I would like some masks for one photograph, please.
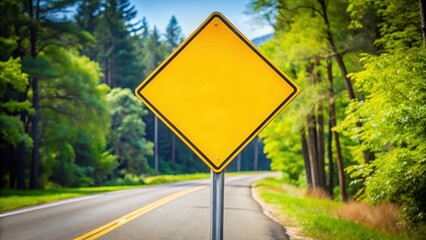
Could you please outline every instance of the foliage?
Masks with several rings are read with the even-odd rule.
[[[137,58],[135,45],[138,38],[134,34],[138,29],[137,24],[132,24],[137,12],[134,7],[128,0],[106,0],[102,1],[98,0],[96,1],[82,1],[78,9],[76,16],[77,24],[95,37],[96,43],[90,46],[86,46],[82,51],[95,60],[98,61],[103,71],[103,81],[111,87],[123,87],[134,88],[139,84],[144,66]]]
[[[389,201],[399,203],[403,208],[404,217],[412,223],[418,224],[426,222],[426,206],[424,202],[426,190],[426,108],[426,82],[426,54],[424,49],[414,48],[406,50],[398,50],[378,56],[366,55],[363,60],[365,70],[352,75],[357,85],[367,96],[364,101],[352,102],[348,109],[348,116],[342,124],[341,129],[345,129],[348,135],[362,140],[362,147],[368,147],[380,153],[377,160],[370,165],[350,169],[353,175],[359,177],[365,177],[365,192],[363,196],[371,203],[377,203]],[[352,128],[353,121],[361,120],[364,125],[359,128]]]
[[[360,28],[365,27],[363,30],[367,28],[377,28],[381,35],[376,39],[375,43],[379,46],[388,50],[393,49],[397,49],[403,47],[417,47],[421,46],[422,39],[421,34],[419,34],[420,29],[419,4],[419,0],[408,0],[404,1],[394,0],[377,0],[373,1],[369,0],[351,0],[347,10],[350,14],[352,21],[350,27],[353,28]],[[376,19],[371,21],[370,17],[373,10],[376,14]]]
[[[299,180],[299,176],[303,174],[304,170],[303,160],[301,154],[300,155],[301,149],[300,138],[297,133],[293,133],[294,129],[292,120],[296,118],[286,118],[282,115],[278,117],[278,119],[273,121],[264,129],[260,135],[265,145],[264,151],[269,159],[272,159],[271,166],[272,170],[285,172],[288,176],[290,181],[296,182]],[[281,118],[288,120],[284,122]]]
[[[170,52],[174,50],[183,40],[181,29],[179,25],[175,16],[172,16],[166,29],[166,42]]]
[[[301,238],[306,236],[318,239],[406,239],[422,239],[422,235],[415,232],[408,233],[404,232],[398,233],[394,233],[384,232],[377,229],[372,229],[359,223],[344,219],[335,214],[346,205],[326,199],[316,199],[303,197],[300,192],[303,189],[294,189],[294,187],[284,184],[276,179],[265,179],[254,184],[254,190],[264,202],[275,207],[272,213],[278,219],[284,219],[280,223],[290,228],[297,229],[291,233],[300,233],[293,238]]]
[[[265,151],[271,159],[271,168],[280,169],[288,175],[291,182],[304,185],[303,179],[307,176],[306,183],[311,185],[309,178],[312,172],[318,172],[322,176],[328,173],[333,181],[335,180],[334,174],[335,170],[331,171],[329,167],[318,167],[319,171],[311,171],[309,167],[311,158],[313,163],[320,165],[319,162],[324,162],[328,164],[329,158],[325,161],[324,157],[331,154],[334,159],[337,154],[332,152],[318,151],[321,145],[324,146],[325,140],[331,132],[326,122],[330,120],[329,112],[331,101],[337,106],[338,113],[344,108],[347,103],[346,95],[342,94],[344,84],[337,63],[330,60],[336,55],[330,42],[330,33],[334,38],[334,42],[338,49],[345,51],[354,51],[357,34],[351,34],[346,28],[348,21],[347,16],[335,13],[345,10],[345,1],[327,5],[330,27],[326,24],[318,1],[251,1],[253,10],[268,11],[276,18],[273,22],[275,27],[274,38],[260,47],[263,52],[301,87],[302,91],[299,95],[260,135],[265,144]],[[330,77],[334,79],[335,84],[330,86],[327,67],[330,62],[332,68]],[[346,161],[352,157],[345,146],[338,148],[342,150]],[[326,187],[325,180],[319,181],[313,187]],[[303,148],[302,139],[308,139],[307,147]],[[315,148],[318,152],[316,156],[310,154]],[[331,87],[335,91],[332,97],[329,92]],[[329,189],[334,187],[329,182]],[[342,118],[339,114],[337,121]],[[317,147],[309,148],[316,145]]]
[[[354,183],[364,183],[364,188],[359,193],[359,197],[365,199],[369,202],[375,204],[383,202],[394,202],[401,205],[403,216],[406,224],[410,226],[424,226],[426,218],[424,201],[426,189],[425,182],[425,116],[424,112],[425,98],[425,50],[421,46],[421,38],[419,2],[414,0],[406,1],[380,0],[382,1],[352,1],[348,9],[352,18],[352,27],[359,28],[367,28],[375,24],[379,34],[375,42],[377,46],[386,51],[380,55],[365,54],[362,60],[364,70],[352,75],[358,87],[366,96],[364,101],[356,101],[350,104],[347,110],[347,117],[338,130],[342,131],[353,138],[362,140],[361,148],[371,148],[378,152],[378,159],[370,165],[359,165],[351,166],[348,170],[356,179]],[[352,128],[355,121],[362,121],[364,126]],[[373,13],[376,18],[370,18]]]
[[[24,142],[26,146],[31,146],[32,141],[28,134],[25,132],[24,125],[18,114],[23,111],[30,111],[31,107],[30,102],[27,100],[22,102],[17,100],[17,95],[25,92],[28,86],[28,81],[27,74],[22,73],[20,59],[14,59],[10,58],[8,61],[0,62],[0,100],[1,98],[0,107],[0,138],[2,142],[1,146],[5,142],[15,146],[20,142]]]
[[[103,185],[108,186],[125,186],[140,185],[145,184],[145,176],[141,175],[137,176],[131,173],[127,173],[122,177],[116,177],[104,182]]]
[[[100,185],[108,182],[143,183],[142,174],[152,173],[147,160],[152,154],[152,143],[148,141],[145,132],[153,129],[147,128],[142,117],[149,118],[144,107],[133,95],[133,90],[147,74],[155,68],[183,39],[176,17],[171,17],[165,40],[157,29],[151,31],[146,20],[136,21],[136,10],[129,0],[116,0],[72,1],[64,0],[20,1],[0,1],[0,46],[1,82],[0,86],[1,100],[0,110],[1,138],[0,188],[7,187],[25,189],[30,176],[30,187],[47,187],[51,185],[70,186]],[[168,172],[198,171],[200,164],[192,164],[198,159],[176,139],[174,160],[170,161],[169,153],[165,153],[161,164]],[[169,151],[171,145],[170,132],[163,125],[160,148]],[[133,89],[117,89],[108,94],[110,89],[118,86]]]
[[[103,153],[106,144],[105,135],[109,126],[109,116],[106,104],[106,95],[109,88],[103,84],[99,85],[98,81],[100,74],[98,64],[91,61],[86,57],[82,57],[78,53],[54,47],[50,47],[43,50],[36,61],[40,63],[31,71],[39,76],[44,76],[39,83],[40,87],[41,135],[41,147],[42,165],[44,169],[45,181],[53,181],[65,186],[71,186],[90,185],[106,177],[105,169],[110,169],[114,159]]]
[[[150,35],[144,43],[144,49],[146,49],[145,54],[143,60],[145,64],[146,67],[145,72],[145,76],[147,76],[166,58],[167,54],[167,48],[165,44],[160,40],[160,34],[157,28],[155,26]]]
[[[392,0],[361,0],[337,1],[332,4],[322,0],[312,1],[290,1],[276,0],[266,1],[252,0],[250,6],[254,12],[264,16],[275,28],[275,37],[262,48],[279,66],[301,85],[303,91],[295,101],[299,114],[286,109],[280,118],[271,123],[262,134],[269,155],[272,159],[272,165],[290,173],[294,170],[292,159],[302,159],[296,150],[301,148],[296,137],[306,116],[318,114],[318,103],[327,99],[327,90],[330,86],[320,86],[309,84],[309,66],[317,63],[314,73],[325,77],[324,65],[327,58],[335,57],[338,66],[344,79],[348,75],[342,70],[345,63],[347,70],[358,73],[349,74],[356,83],[358,100],[355,96],[346,110],[347,98],[342,97],[342,79],[333,71],[335,97],[328,100],[336,102],[338,123],[345,118],[344,122],[334,129],[351,138],[341,138],[344,145],[342,154],[347,160],[343,163],[352,165],[347,170],[355,179],[352,183],[353,187],[362,188],[358,195],[373,204],[392,202],[401,205],[405,222],[412,225],[424,225],[425,221],[425,191],[425,124],[425,51],[422,44],[419,4],[417,0],[402,1]],[[373,151],[378,159],[368,164],[361,164],[362,153]],[[336,58],[339,54],[345,56],[340,61]],[[342,15],[342,9],[348,10]],[[360,56],[356,53],[368,53]],[[352,82],[345,81],[346,86]],[[285,120],[287,125],[281,124]]]
[[[108,95],[108,102],[111,113],[112,125],[111,123],[110,148],[112,153],[117,156],[118,166],[117,172],[119,177],[128,173],[138,176],[148,170],[148,165],[146,157],[153,154],[153,144],[145,138],[145,124],[142,120],[142,117],[146,115],[147,111],[141,101],[137,99],[129,89],[114,88]]]
[[[0,82],[1,103],[0,107],[1,139],[0,188],[8,187],[25,189],[30,175],[30,188],[47,187],[51,185],[70,186],[100,185],[107,182],[142,183],[144,178],[140,174],[152,173],[147,161],[152,154],[152,143],[147,140],[153,130],[152,125],[145,126],[146,119],[150,119],[145,108],[133,95],[133,90],[183,39],[176,17],[171,17],[165,39],[157,29],[149,29],[146,19],[135,21],[136,10],[129,0],[115,0],[73,1],[63,0],[21,1],[0,1],[0,69]],[[166,127],[162,125],[160,132],[161,165],[167,172],[198,172],[204,165],[184,145],[178,138],[174,139]],[[132,89],[117,89],[108,94],[110,89],[118,86]]]
[[[304,165],[300,137],[300,133],[304,126],[305,119],[313,110],[313,104],[319,101],[323,100],[326,89],[324,85],[311,86],[306,82],[309,77],[305,71],[310,58],[319,53],[324,46],[315,36],[320,33],[315,20],[310,21],[311,25],[307,24],[306,18],[311,16],[298,15],[295,19],[290,29],[286,32],[278,32],[274,38],[261,46],[261,50],[277,64],[284,72],[289,73],[290,77],[295,80],[302,90],[299,96],[275,119],[264,129],[260,135],[265,145],[264,150],[271,162],[271,169],[282,171],[289,175],[289,180],[296,183],[304,173]],[[301,28],[307,31],[300,31]]]

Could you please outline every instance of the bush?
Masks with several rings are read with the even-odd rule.
[[[134,185],[141,185],[145,184],[145,179],[143,175],[137,176],[133,174],[125,174],[123,178],[116,178],[105,182],[104,186],[115,186]]]
[[[413,48],[400,50],[390,53],[385,53],[378,56],[366,56],[363,60],[364,70],[352,75],[359,90],[365,94],[365,99],[361,101],[354,101],[349,105],[346,118],[338,128],[355,140],[360,141],[362,149],[368,149],[376,152],[377,159],[371,163],[353,166],[348,169],[352,177],[366,186],[359,195],[371,204],[376,204],[392,202],[401,206],[402,216],[405,223],[414,227],[424,226],[426,222],[426,96],[426,53],[423,48]],[[354,127],[358,121],[362,126]]]

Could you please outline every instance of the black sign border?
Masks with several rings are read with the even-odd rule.
[[[252,139],[254,135],[258,134],[261,130],[282,107],[297,93],[297,87],[270,62],[254,47],[250,44],[246,38],[242,36],[240,32],[234,28],[231,24],[218,13],[214,13],[194,34],[192,34],[188,40],[157,70],[155,72],[150,78],[144,81],[141,86],[137,89],[137,93],[139,97],[143,99],[170,127],[184,139],[186,143],[190,145],[197,153],[203,157],[205,161],[209,162],[212,167],[216,170],[221,169],[225,164],[228,165],[231,159],[248,141]],[[146,98],[142,95],[141,91],[183,50],[184,50],[186,46],[190,44],[193,39],[215,18],[219,19],[236,35],[254,52],[266,63],[285,81],[292,87],[293,91],[282,103],[278,105],[270,115],[233,151],[227,157],[218,167],[187,137],[164,115]]]

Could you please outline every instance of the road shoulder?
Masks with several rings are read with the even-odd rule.
[[[280,210],[277,206],[264,202],[260,196],[261,191],[263,190],[261,186],[256,186],[256,181],[251,186],[251,190],[252,198],[260,205],[263,210],[264,215],[265,215],[282,226],[285,230],[288,237],[293,240],[313,240],[312,238],[306,237],[302,235],[302,230],[297,221],[286,216]]]

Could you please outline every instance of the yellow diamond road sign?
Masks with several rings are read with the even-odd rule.
[[[293,82],[272,63],[220,13],[213,13],[159,66],[137,87],[135,92],[142,102],[181,139],[203,161],[215,172],[221,172],[242,150],[300,91],[298,86]]]

